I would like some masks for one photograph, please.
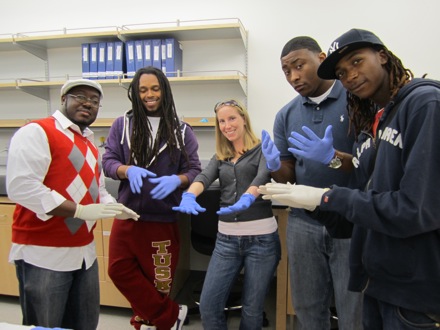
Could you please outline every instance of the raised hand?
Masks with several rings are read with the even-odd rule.
[[[266,159],[266,165],[268,169],[272,172],[277,171],[280,169],[281,165],[280,157],[280,153],[273,141],[272,141],[268,132],[264,130],[262,132],[262,152],[264,156]]]
[[[326,165],[330,163],[335,153],[333,146],[332,125],[327,126],[323,139],[320,139],[312,130],[305,126],[302,127],[302,129],[306,135],[306,137],[296,132],[292,131],[288,141],[296,147],[289,148],[288,151],[297,156],[316,161]]]

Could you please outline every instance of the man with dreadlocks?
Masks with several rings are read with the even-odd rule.
[[[177,222],[180,216],[171,208],[179,204],[182,192],[202,170],[198,155],[198,144],[192,128],[179,120],[176,111],[170,84],[163,72],[153,67],[145,67],[137,71],[128,89],[128,96],[133,108],[115,120],[110,130],[103,159],[103,169],[107,176],[120,181],[118,201],[140,214],[139,221],[127,221],[125,226],[114,223],[111,231],[109,247],[109,275],[116,286],[130,303],[134,314],[130,322],[137,330],[158,329],[181,329],[187,313],[187,306],[179,305],[170,299],[169,295],[179,255],[179,234]]]
[[[400,59],[389,50],[376,35],[366,30],[352,29],[339,37],[332,43],[327,58],[318,68],[318,75],[324,79],[339,79],[347,90],[348,106],[350,116],[360,137],[353,154],[354,172],[358,172],[358,186],[365,190],[354,190],[334,185],[324,189],[298,185],[261,186],[259,191],[267,195],[263,197],[315,212],[338,212],[341,222],[345,219],[354,224],[350,257],[350,291],[364,291],[363,316],[364,330],[381,329],[437,329],[440,325],[440,219],[438,215],[440,176],[440,81],[414,78],[412,72],[404,67]]]

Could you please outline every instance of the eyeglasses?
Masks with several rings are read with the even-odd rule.
[[[221,107],[226,106],[231,106],[239,108],[242,111],[244,111],[242,107],[239,103],[234,100],[228,100],[230,101],[225,101],[219,102],[215,105],[214,110],[214,112],[217,112]]]
[[[88,102],[90,103],[92,107],[97,109],[97,108],[101,107],[100,102],[100,100],[95,98],[96,99],[87,98],[86,96],[79,94],[80,95],[67,94],[67,95],[72,97],[76,99],[75,100],[81,104],[84,104]]]

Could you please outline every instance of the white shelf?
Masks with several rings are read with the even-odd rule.
[[[182,120],[187,123],[194,127],[215,127],[215,117],[184,117]],[[0,128],[18,128],[37,118],[28,118],[26,119],[4,119],[0,121]],[[110,127],[115,119],[113,118],[99,118],[90,126],[95,127]]]
[[[4,78],[0,77],[0,91],[20,90],[46,100],[50,97],[48,90],[52,88],[59,88],[65,80],[80,78],[80,71],[77,76],[66,73],[62,76],[51,76],[47,67],[51,59],[48,54],[49,50],[61,48],[80,47],[82,43],[100,42],[115,40],[132,40],[142,38],[153,38],[160,36],[169,35],[180,41],[217,40],[240,39],[242,43],[245,64],[247,68],[247,33],[240,20],[236,18],[228,18],[224,19],[180,21],[153,23],[132,24],[128,25],[107,27],[97,27],[77,29],[66,29],[43,31],[23,32],[0,37],[0,50],[6,57],[8,51],[24,51],[45,61],[46,67],[43,77],[30,76],[26,77],[21,76]],[[204,84],[227,83],[236,84],[242,89],[245,96],[247,96],[247,74],[237,70],[226,70],[214,71],[202,71],[182,72],[180,77],[168,79],[173,84],[197,83]],[[127,86],[131,80],[121,76],[117,79],[98,81],[105,86]]]
[[[77,29],[66,29],[43,31],[23,32],[17,33],[7,37],[0,38],[0,51],[12,51],[22,49],[36,49],[43,50],[79,46],[83,43],[112,41],[117,39],[125,41],[147,36],[154,38],[155,35],[159,36],[168,35],[175,37],[178,41],[199,40],[234,39],[242,38],[244,47],[247,49],[247,33],[239,19],[235,18],[229,18],[231,19],[179,21],[159,23],[146,23],[109,27],[96,27]]]
[[[129,24],[120,26],[94,27],[75,29],[64,28],[57,30],[24,32],[0,35],[0,51],[2,58],[0,65],[0,143],[7,145],[11,130],[22,126],[31,119],[43,117],[52,113],[59,108],[60,100],[59,90],[67,79],[77,79],[81,77],[81,45],[85,43],[174,37],[183,45],[183,70],[178,77],[169,77],[178,114],[193,127],[200,140],[199,156],[210,156],[215,147],[213,107],[218,101],[233,98],[247,104],[247,32],[239,18],[221,19],[164,22],[156,23]],[[117,79],[97,80],[103,87],[105,97],[101,115],[92,126],[104,136],[114,119],[131,107],[126,93],[131,80],[121,76]]]
[[[183,71],[181,77],[167,77],[171,84],[190,83],[199,82],[205,84],[205,83],[228,82],[232,83],[236,82],[242,84],[246,84],[247,77],[241,71],[230,71],[226,74],[222,72],[211,72],[211,75],[194,75],[198,73],[196,72],[187,73]],[[40,80],[33,78],[19,78],[15,80],[11,80],[4,82],[0,81],[0,90],[10,90],[30,87],[53,88],[58,88],[62,86],[66,79],[78,79],[82,77],[78,76],[70,76],[68,75],[62,79],[52,78],[55,80]],[[132,80],[121,76],[117,79],[111,79],[97,80],[102,86],[127,86]],[[205,74],[209,72],[201,72],[200,74]],[[191,74],[192,75],[184,76],[187,74]]]

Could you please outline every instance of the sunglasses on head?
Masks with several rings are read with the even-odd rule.
[[[231,106],[236,107],[243,111],[243,109],[239,103],[233,100],[228,100],[230,101],[225,101],[219,102],[216,104],[214,108],[214,112],[217,112],[221,107],[226,106]]]

